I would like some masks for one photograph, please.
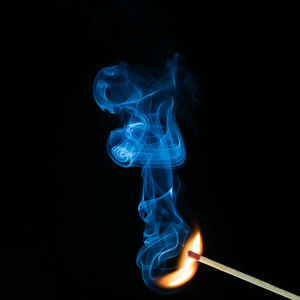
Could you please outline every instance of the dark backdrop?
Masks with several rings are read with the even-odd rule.
[[[142,243],[143,224],[137,210],[142,184],[139,168],[123,169],[114,164],[106,154],[106,141],[110,131],[120,125],[117,118],[101,111],[94,102],[92,95],[93,79],[100,68],[123,61],[141,64],[162,61],[174,52],[179,52],[185,59],[185,66],[195,77],[199,90],[199,105],[186,110],[178,120],[187,148],[186,165],[177,171],[184,186],[179,204],[182,215],[198,222],[202,231],[206,256],[296,293],[300,294],[298,272],[300,266],[299,225],[299,172],[297,140],[299,140],[299,6],[288,1],[270,6],[252,2],[248,4],[189,1],[70,1],[66,0],[37,3],[16,3],[2,10],[5,20],[3,42],[7,94],[3,92],[3,104],[8,103],[8,110],[3,110],[4,136],[3,149],[7,150],[3,156],[4,173],[2,243],[1,272],[6,280],[2,283],[9,293],[40,298],[109,299],[118,296],[140,299],[280,299],[275,295],[202,265],[192,281],[179,293],[167,296],[154,293],[145,286],[135,262],[137,252]]]

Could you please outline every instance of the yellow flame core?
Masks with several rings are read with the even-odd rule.
[[[184,284],[190,280],[195,274],[197,270],[199,263],[193,259],[187,256],[187,250],[191,250],[196,253],[201,254],[202,252],[202,243],[199,229],[196,231],[188,240],[184,247],[179,259],[178,269],[171,273],[165,275],[157,279],[156,284],[163,288],[175,288],[180,286]]]

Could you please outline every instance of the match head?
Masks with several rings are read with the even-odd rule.
[[[187,252],[187,256],[194,259],[199,261],[201,256],[201,255],[198,254],[190,250],[188,251]]]

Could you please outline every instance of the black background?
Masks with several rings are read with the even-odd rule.
[[[281,299],[275,295],[202,265],[193,279],[184,289],[173,295],[157,295],[145,286],[135,262],[137,252],[142,243],[143,224],[136,211],[142,185],[139,168],[123,169],[114,164],[106,154],[106,141],[110,131],[120,125],[117,118],[101,111],[94,102],[92,95],[93,78],[102,67],[124,61],[141,64],[157,62],[178,51],[185,59],[185,67],[195,76],[199,91],[199,105],[188,108],[178,121],[187,147],[187,163],[177,172],[184,184],[179,204],[182,215],[197,221],[201,228],[204,241],[204,255],[300,295],[298,273],[300,265],[299,226],[299,170],[297,141],[299,137],[299,6],[289,1],[271,5],[209,2],[139,1],[65,1],[36,3],[17,3],[1,10],[4,18],[3,55],[5,80],[3,94],[3,124],[3,187],[1,241],[1,272],[5,279],[2,284],[11,297],[20,295],[40,298],[109,299],[122,296],[137,299]]]

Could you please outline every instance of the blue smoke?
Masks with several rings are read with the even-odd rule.
[[[124,63],[101,69],[95,79],[93,89],[94,97],[100,108],[113,114],[118,114],[124,123],[124,127],[112,131],[108,139],[107,146],[108,153],[113,161],[121,167],[142,167],[143,188],[141,201],[138,207],[139,213],[145,223],[144,238],[144,243],[137,256],[137,265],[141,268],[144,281],[148,286],[156,291],[155,278],[171,270],[166,266],[168,260],[177,256],[181,251],[189,231],[188,227],[179,214],[176,205],[176,201],[180,186],[180,182],[174,173],[174,168],[183,165],[186,155],[184,143],[175,119],[175,111],[174,102],[176,98],[177,86],[178,55],[175,55],[172,61],[168,62],[164,71],[158,76],[148,74],[146,75]]]

